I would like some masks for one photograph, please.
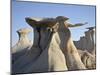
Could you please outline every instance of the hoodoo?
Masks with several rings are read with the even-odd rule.
[[[44,18],[40,20],[36,20],[33,18],[25,18],[26,22],[34,29],[34,43],[30,49],[25,55],[20,58],[14,63],[12,67],[13,73],[25,73],[40,72],[44,72],[59,71],[74,70],[83,69],[87,69],[81,60],[81,56],[80,58],[77,48],[75,46],[71,37],[71,33],[70,32],[69,27],[75,27],[82,26],[88,23],[78,23],[73,25],[66,22],[69,18],[63,16],[59,16],[55,18]]]
[[[19,34],[19,39],[17,43],[12,47],[11,51],[12,55],[12,59],[13,61],[17,60],[20,56],[24,55],[25,52],[32,46],[32,42],[30,41],[28,37],[28,33],[32,32],[31,31],[31,29],[27,28],[24,28],[17,30],[18,36]]]

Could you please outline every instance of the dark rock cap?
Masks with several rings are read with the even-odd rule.
[[[56,19],[52,18],[44,18],[40,20],[37,21],[36,19],[27,17],[25,19],[28,24],[33,27],[50,27],[54,26],[57,22]]]
[[[85,28],[91,30],[95,29],[96,26],[92,27]]]
[[[69,20],[69,18],[64,16],[58,16],[57,15],[56,20],[60,21],[64,21]]]

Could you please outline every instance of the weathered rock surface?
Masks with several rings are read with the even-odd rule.
[[[60,20],[57,22],[59,22],[58,33],[59,36],[57,36],[61,39],[58,41],[60,41],[59,45],[61,49],[65,56],[66,62],[66,64],[68,68],[68,70],[73,70],[86,69],[83,63],[82,62],[77,50],[77,48],[75,46],[71,37],[71,35],[70,31],[68,27],[75,27],[84,25],[84,22],[83,24],[81,23],[80,23],[73,25],[66,22],[64,21],[67,21],[63,19],[63,16],[60,17],[59,15]]]
[[[94,31],[95,27],[90,27],[88,28],[86,29],[90,29],[89,30],[85,32],[85,36],[81,37],[79,41],[74,41],[75,45],[78,49],[85,50],[86,50],[91,53],[93,53],[93,51],[95,55],[95,51],[92,50],[95,50],[95,44],[94,39],[95,41],[94,37],[95,29]]]
[[[74,24],[70,24],[66,22],[64,22],[70,18],[68,18],[63,16],[59,16],[55,18],[51,18],[36,20],[33,18],[25,18],[27,23],[34,29],[34,41],[32,46],[26,53],[13,63],[12,68],[12,72],[15,73],[25,73],[42,72],[60,71],[73,70],[79,70],[84,69],[91,68],[91,65],[95,63],[89,63],[89,62],[94,62],[94,60],[90,60],[93,58],[91,57],[87,57],[90,56],[88,53],[84,52],[79,52],[75,46],[71,37],[71,33],[69,29],[69,27],[73,27],[82,26],[88,23],[82,23]],[[82,38],[83,41],[86,39]],[[85,59],[88,61],[90,61],[88,62],[86,62]],[[84,42],[83,44],[85,44]]]
[[[28,37],[28,33],[31,32],[31,29],[27,28],[21,28],[23,29],[19,29],[17,32],[19,36],[19,39],[17,43],[13,46],[11,50],[12,56],[12,60],[14,61],[18,59],[19,57],[25,53],[26,53],[26,52],[32,45],[32,44]]]
[[[89,51],[78,50],[80,56],[82,61],[83,62],[87,69],[95,69],[96,67],[96,61],[95,56],[88,52]]]
[[[49,31],[47,27],[45,28],[46,27],[41,28],[43,27],[37,28],[39,27],[34,27],[38,33],[37,33],[39,37],[38,36],[37,43],[34,39],[34,43],[35,42],[32,47],[26,55],[25,55],[17,61],[15,63],[13,66],[13,72],[17,73],[21,73],[36,72],[40,72],[55,71],[62,71],[67,70],[67,68],[65,58],[62,52],[57,44],[55,37],[55,32],[54,34],[55,29],[52,29],[48,28],[50,29]],[[38,56],[34,62],[34,54],[35,52],[33,51],[40,51],[39,55],[40,54],[39,56],[37,52],[37,54]],[[29,54],[31,51],[31,53],[32,53],[30,58],[29,56],[31,55]],[[23,59],[25,59],[24,62],[25,62],[23,65]],[[34,49],[37,48],[39,49]],[[36,35],[35,37],[37,37]]]
[[[17,32],[19,36],[19,39],[15,46],[13,46],[11,51],[13,52],[11,53],[15,53],[23,50],[31,46],[32,44],[30,40],[28,38],[28,33],[32,31],[31,30],[27,28],[22,28],[24,29],[19,29]]]

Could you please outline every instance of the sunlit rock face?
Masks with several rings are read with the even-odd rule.
[[[86,69],[85,65],[82,63],[81,59],[77,50],[77,49],[74,44],[71,36],[71,32],[69,28],[69,27],[73,27],[82,26],[87,23],[83,23],[71,24],[66,22],[66,17],[61,16],[57,17],[59,18],[58,23],[59,23],[58,32],[57,30],[60,40],[60,44],[59,45],[61,49],[64,54],[66,60],[66,64],[68,68],[68,70],[75,70]],[[68,21],[68,18],[67,19]]]
[[[53,18],[41,19],[37,20],[33,18],[25,18],[26,22],[34,29],[34,41],[32,46],[28,51],[26,48],[27,52],[24,55],[19,58],[12,66],[12,72],[15,73],[26,73],[47,72],[58,71],[75,70],[87,69],[81,58],[82,55],[80,55],[76,47],[75,46],[71,37],[71,33],[69,27],[75,27],[84,25],[86,23],[80,23],[73,25],[66,22],[64,21],[68,20],[68,18],[63,16],[59,16],[55,18]],[[84,42],[84,37],[83,40]]]
[[[15,61],[16,60],[22,55],[32,46],[32,42],[30,41],[28,37],[28,33],[31,32],[31,29],[27,28],[21,28],[23,29],[19,29],[17,32],[19,36],[19,40],[18,41],[15,45],[16,46],[13,46],[11,50],[12,56],[12,60]]]
[[[31,32],[31,29],[25,28],[21,29],[20,28],[17,32],[19,36],[19,40],[18,41],[15,45],[15,46],[12,47],[12,53],[15,53],[23,50],[31,46],[32,44],[28,37],[28,33]]]
[[[59,46],[57,43],[56,39],[56,35],[57,35],[59,34],[55,32],[55,28],[57,27],[51,27],[56,25],[53,25],[52,21],[49,23],[52,23],[52,26],[48,26],[44,27],[46,26],[41,27],[43,26],[37,27],[39,26],[36,26],[40,24],[35,25],[33,22],[30,26],[35,29],[34,32],[35,36],[34,37],[34,43],[29,51],[22,57],[17,60],[19,61],[16,61],[13,65],[13,72],[18,73],[23,73],[38,72],[46,72],[50,71],[48,72],[53,71],[63,71],[67,70],[66,62],[65,59],[64,55]],[[47,25],[48,23],[47,21],[47,23],[45,22]],[[36,56],[33,55],[36,54]],[[29,20],[31,19],[26,19]],[[24,64],[23,62],[24,60]]]
[[[44,32],[41,29],[40,32],[42,32],[42,34],[40,34],[41,35],[41,39],[42,41],[40,41],[40,46],[42,47],[43,50],[43,53],[44,53],[44,50],[46,51],[45,48],[43,47],[44,44],[46,44],[47,46],[50,46],[48,47],[47,52],[49,56],[46,57],[49,57],[47,61],[49,60],[50,61],[49,66],[52,67],[50,66],[52,63],[55,66],[55,65],[59,67],[61,64],[60,65],[56,65],[57,64],[56,61],[51,61],[55,59],[56,60],[59,59],[59,60],[62,60],[60,59],[61,57],[59,57],[53,54],[54,51],[55,53],[58,52],[58,54],[60,54],[60,56],[62,56],[63,57],[63,55],[67,58],[62,58],[62,59],[65,59],[67,61],[67,64],[66,65],[70,67],[70,70],[74,70],[74,69],[85,69],[85,67],[80,58],[79,54],[78,54],[78,52],[75,46],[74,46],[73,41],[72,41],[71,36],[70,36],[71,34],[70,34],[70,30],[68,29],[68,27],[77,27],[77,26],[81,26],[84,25],[84,23],[78,23],[78,24],[73,25],[65,22],[67,20],[70,18],[64,17],[64,16],[59,16],[55,18],[54,21],[51,21],[51,19],[47,19],[44,21],[44,20],[42,20],[45,23],[45,25],[47,24],[47,26],[45,26],[45,27],[51,27],[51,28],[55,28],[53,30],[55,30],[56,32],[52,35],[53,38],[51,38],[52,41],[54,38],[55,40],[50,42],[50,44],[49,43],[46,44],[46,39],[48,42],[50,39],[48,39],[44,37],[43,33],[48,32],[44,30]],[[37,23],[37,21],[34,21],[33,19],[30,18],[26,18],[26,21],[28,22],[29,25],[33,26],[33,27],[37,27],[40,26],[41,28],[40,29],[42,28],[42,25],[39,25],[39,23]],[[55,25],[53,25],[54,23],[53,22],[55,22],[55,20],[57,21],[58,24],[57,27]],[[44,37],[45,38],[45,43],[43,43],[44,40],[43,39],[42,37]],[[60,51],[60,53],[59,53],[59,47],[61,51]],[[62,54],[62,51],[64,52],[64,54]],[[50,26],[49,25],[48,23],[50,23]],[[69,55],[65,54],[68,53]],[[70,52],[73,52],[73,53],[70,53]],[[56,71],[57,69],[54,70]],[[41,22],[40,20],[39,22]],[[32,23],[34,23],[33,25]],[[54,36],[56,34],[56,36]],[[59,40],[57,40],[58,38]],[[57,42],[56,44],[55,42]],[[47,44],[49,44],[49,45],[47,45]],[[51,53],[49,54],[49,52]],[[54,57],[56,57],[56,59]],[[73,62],[72,60],[74,60]],[[55,62],[56,64],[54,64]],[[41,42],[42,42],[42,45]],[[30,21],[32,21],[30,22]],[[44,28],[44,26],[43,27]],[[58,46],[56,47],[56,46]],[[55,49],[55,48],[57,48]],[[65,50],[65,49],[67,49]],[[70,57],[68,58],[68,57]],[[50,60],[50,59],[52,59]],[[70,61],[68,62],[68,61]],[[69,63],[69,62],[71,62]],[[72,65],[70,66],[70,65]],[[52,19],[53,20],[53,19]],[[52,26],[52,27],[51,26]],[[50,36],[51,37],[51,36]],[[44,48],[44,49],[43,48]],[[42,56],[41,56],[42,57]],[[72,61],[72,62],[71,61]],[[64,63],[64,62],[63,62]],[[55,67],[54,67],[55,68]],[[60,68],[59,68],[60,69]],[[64,69],[64,68],[63,68]],[[69,68],[68,68],[69,69]],[[28,70],[29,70],[29,69]]]
[[[80,37],[80,40],[78,41],[74,41],[75,45],[78,49],[81,49],[77,51],[79,52],[79,53],[82,61],[88,70],[89,69],[95,69],[96,67],[96,57],[95,59],[96,54],[96,50],[95,46],[96,48],[95,43],[95,27],[89,27],[85,29],[88,29],[88,31],[85,31],[85,36]]]
[[[86,50],[91,53],[95,55],[95,37],[94,39],[95,33],[95,27],[89,27],[86,29],[90,29],[87,31],[85,31],[85,36],[80,37],[80,40],[78,41],[74,41],[75,45],[78,49],[85,50]]]
[[[88,52],[89,51],[78,50],[80,56],[82,61],[83,62],[87,69],[95,69],[96,67],[96,61],[95,56]]]

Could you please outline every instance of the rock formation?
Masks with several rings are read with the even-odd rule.
[[[92,51],[95,50],[95,44],[94,39],[95,41],[94,37],[95,31],[95,26],[94,27],[90,27],[86,28],[90,30],[86,31],[89,33],[90,39],[87,40],[91,40],[91,44],[89,49],[88,47],[87,50],[89,50],[90,54],[91,53],[96,51]]]
[[[37,37],[38,34],[39,37],[37,38],[33,38],[35,39],[35,40],[33,45],[31,49],[22,57],[17,61],[14,63],[12,68],[13,72],[18,73],[25,73],[36,72],[40,72],[55,71],[62,71],[67,70],[67,68],[65,58],[56,41],[56,37],[55,36],[57,33],[56,34],[54,33],[56,30],[57,23],[56,25],[51,27],[51,29],[48,25],[48,27],[39,27],[33,23],[33,24],[30,25],[29,23],[29,25],[33,27],[33,28],[37,31],[33,33],[36,34],[36,36],[35,37]],[[31,19],[29,18],[27,18],[26,21]],[[36,54],[36,56],[33,55]],[[31,57],[30,55],[31,52]],[[23,62],[24,60],[24,64]],[[38,53],[35,53],[36,52]]]
[[[90,51],[88,52],[96,54],[95,53],[95,46],[94,37],[95,29],[94,31],[95,27],[89,27],[86,29],[90,29],[89,30],[85,32],[85,36],[80,37],[80,40],[78,41],[74,41],[75,45],[78,49]]]
[[[25,18],[26,22],[34,29],[34,43],[30,49],[22,56],[12,64],[12,72],[17,74],[18,73],[26,73],[43,72],[60,71],[73,70],[77,70],[86,69],[87,65],[88,64],[84,62],[84,65],[82,59],[77,49],[75,46],[71,37],[71,33],[69,29],[69,27],[75,27],[82,26],[88,23],[78,23],[73,25],[66,22],[69,18],[63,16],[59,16],[55,18],[47,18],[39,20],[35,20],[34,18]]]
[[[17,32],[19,36],[19,39],[15,46],[12,47],[12,53],[14,53],[24,50],[26,48],[27,48],[32,45],[32,44],[28,37],[28,33],[31,32],[31,29],[25,28],[21,29],[20,28]]]
[[[77,48],[75,46],[71,37],[71,35],[70,31],[68,27],[74,27],[81,26],[87,23],[82,23],[84,24],[80,23],[74,25],[70,24],[69,25],[66,21],[65,23],[66,20],[63,19],[63,16],[59,16],[57,17],[59,24],[58,33],[60,40],[59,39],[60,42],[59,43],[60,47],[63,52],[65,56],[66,62],[68,69],[69,70],[75,70],[82,69],[86,69],[83,63],[82,62],[77,50]],[[58,19],[59,17],[60,19],[61,20]]]
[[[94,37],[95,29],[94,31],[95,27],[89,27],[86,29],[90,29],[89,30],[85,32],[85,36],[80,37],[80,40],[78,41],[74,41],[75,44],[78,49],[82,49],[77,51],[79,52],[79,53],[82,61],[88,70],[89,69],[95,69],[96,67],[96,59],[95,55],[96,57],[95,53],[96,55],[95,51],[96,53],[95,48],[96,50],[95,46],[96,48],[94,41]]]
[[[19,36],[19,39],[17,43],[13,46],[11,50],[13,62],[15,60],[17,60],[17,58],[24,54],[31,46],[32,44],[28,37],[28,33],[31,32],[31,29],[27,28],[22,28],[23,29],[19,29],[17,32]]]
[[[82,61],[88,70],[89,69],[95,69],[96,67],[96,60],[94,56],[95,55],[93,55],[87,51],[79,50],[78,51]]]

